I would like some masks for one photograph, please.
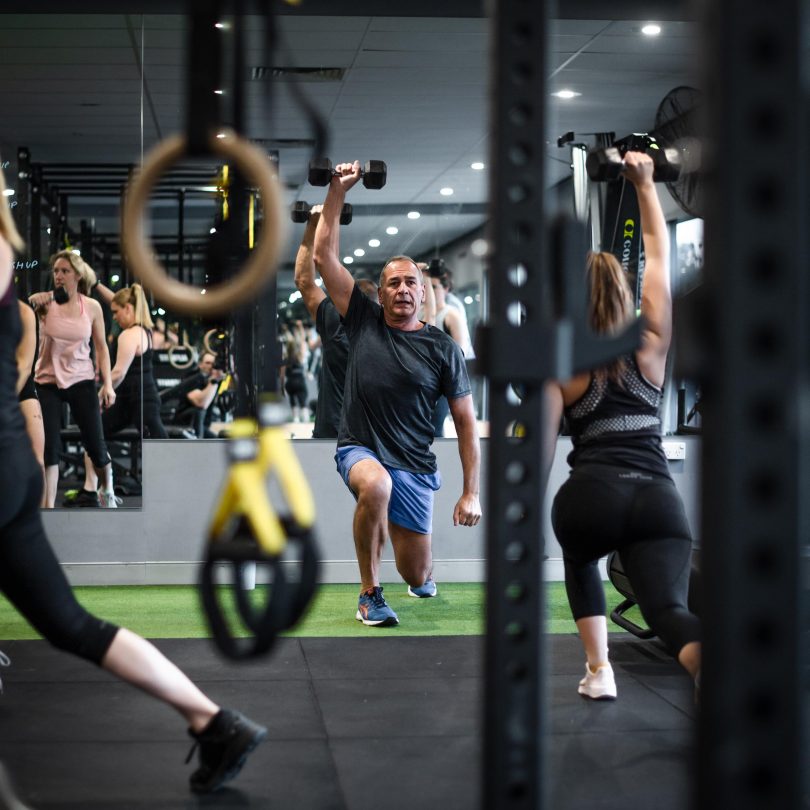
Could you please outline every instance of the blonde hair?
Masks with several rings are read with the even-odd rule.
[[[79,277],[78,288],[79,292],[88,296],[97,282],[97,276],[93,270],[82,258],[79,254],[69,249],[65,249],[56,253],[51,256],[49,262],[52,268],[58,259],[62,258],[68,261]]]
[[[590,325],[597,334],[610,335],[619,331],[633,318],[634,312],[633,296],[625,273],[617,258],[610,252],[588,252],[586,270],[590,293]],[[615,382],[619,381],[625,368],[625,361],[620,358],[595,372],[599,376],[606,375]]]
[[[17,252],[24,251],[25,244],[17,229],[12,216],[7,197],[3,193],[6,189],[4,174],[0,169],[0,233]]]
[[[115,293],[112,300],[117,306],[121,307],[131,304],[133,307],[135,319],[135,323],[147,329],[153,329],[154,325],[143,289],[140,284],[134,283],[129,287],[123,288]]]

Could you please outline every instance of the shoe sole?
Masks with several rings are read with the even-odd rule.
[[[360,621],[367,626],[381,627],[394,626],[399,624],[398,618],[394,617],[387,617],[386,619],[378,621],[370,620],[364,618],[359,610],[358,610],[355,616],[356,620]]]
[[[607,693],[595,695],[590,694],[582,688],[578,688],[578,693],[582,696],[595,701],[612,701],[617,699],[617,695]]]
[[[435,598],[438,594],[438,589],[432,593],[418,594],[413,592],[409,585],[407,592],[409,596],[420,599],[429,598]]]
[[[214,792],[236,777],[243,767],[248,757],[267,736],[268,732],[266,728],[260,727],[253,735],[245,747],[234,745],[234,748],[240,752],[233,763],[228,763],[228,755],[224,757],[222,767],[225,771],[218,773],[204,785],[191,785],[192,792],[199,794],[206,794]]]

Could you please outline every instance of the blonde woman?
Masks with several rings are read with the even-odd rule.
[[[547,387],[548,440],[545,450],[546,470],[553,458],[556,431],[564,410],[572,432],[573,450],[568,459],[572,472],[553,500],[552,524],[563,551],[567,595],[586,655],[586,671],[577,692],[590,699],[616,699],[617,689],[608,654],[605,596],[597,564],[610,550],[618,550],[645,620],[693,678],[700,668],[700,621],[686,608],[692,540],[684,508],[670,474],[661,442],[660,406],[672,329],[672,305],[669,282],[669,236],[653,179],[653,160],[643,153],[627,152],[625,175],[638,196],[646,262],[643,280],[641,310],[643,323],[641,347],[611,364]],[[597,253],[589,255],[590,321],[595,332],[608,335],[622,330],[635,316],[633,296],[621,265],[611,253]]]
[[[160,399],[152,368],[152,334],[153,324],[144,291],[138,283],[114,293],[101,283],[98,288],[102,298],[110,304],[113,318],[121,329],[117,342],[116,361],[111,373],[113,386],[117,392],[115,404],[102,413],[103,436],[107,442],[117,432],[129,426],[137,427],[142,437],[157,439],[169,437],[160,418]],[[82,489],[70,491],[62,502],[67,507],[94,505],[98,483],[93,462],[85,453],[85,482]]]
[[[43,415],[45,438],[46,505],[54,506],[58,482],[62,403],[68,403],[74,420],[80,431],[83,445],[91,459],[102,485],[98,493],[99,505],[109,508],[116,508],[111,461],[104,439],[99,404],[105,409],[112,406],[116,398],[111,377],[110,360],[101,305],[88,296],[96,281],[95,273],[77,253],[65,249],[51,257],[54,291],[33,294],[28,301],[37,309],[40,319],[39,355],[35,369],[35,381]],[[90,355],[91,340],[94,347],[101,381],[101,389],[96,393],[95,368]]]
[[[198,745],[199,765],[190,776],[190,788],[196,793],[210,793],[237,775],[248,754],[265,738],[267,731],[234,710],[222,709],[202,692],[152,644],[128,630],[102,620],[86,611],[77,601],[44,532],[39,506],[43,479],[31,449],[15,392],[17,378],[16,349],[22,333],[11,274],[13,248],[22,249],[22,242],[11,219],[6,199],[2,194],[4,180],[0,170],[0,458],[0,488],[4,494],[0,502],[0,591],[45,639],[57,647],[93,663],[176,709],[188,725],[188,732]]]

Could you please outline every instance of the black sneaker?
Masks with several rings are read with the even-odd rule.
[[[199,768],[190,776],[190,787],[193,792],[200,794],[213,792],[237,775],[243,766],[248,756],[267,735],[267,729],[249,720],[236,710],[222,709],[210,722],[202,732],[196,733],[189,729],[189,734],[195,741],[186,761],[190,761],[195,749],[199,747]]]
[[[101,503],[97,493],[88,491],[82,488],[77,490],[69,490],[66,492],[62,502],[62,506],[67,508],[76,507],[82,507],[101,508]]]

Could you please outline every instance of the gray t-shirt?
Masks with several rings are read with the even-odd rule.
[[[360,445],[372,450],[386,466],[417,473],[434,473],[437,468],[435,456],[429,449],[434,437],[432,414],[440,394],[453,399],[469,394],[471,389],[461,349],[447,334],[427,324],[417,331],[405,331],[386,326],[381,306],[369,300],[355,285],[344,321],[350,349],[338,446]]]

